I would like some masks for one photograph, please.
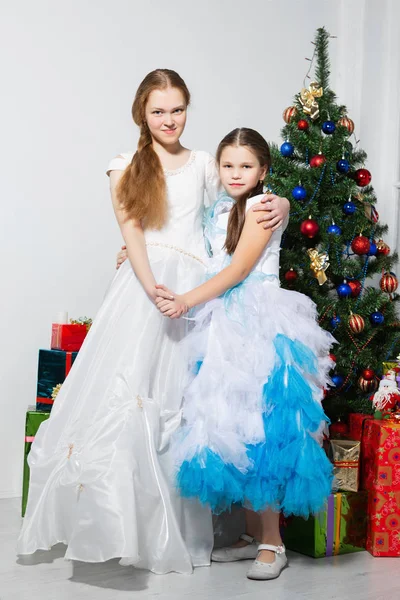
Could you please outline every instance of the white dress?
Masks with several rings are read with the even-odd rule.
[[[30,485],[28,504],[18,544],[18,554],[30,554],[39,549],[48,549],[59,541],[67,545],[66,558],[89,562],[101,562],[118,556],[123,564],[130,564],[159,573],[175,572],[190,573],[194,566],[209,565],[213,539],[211,512],[197,502],[181,498],[175,488],[169,440],[171,435],[180,425],[182,393],[188,361],[181,340],[186,336],[188,321],[170,320],[162,316],[146,295],[127,260],[117,272],[91,329],[67,379],[58,395],[49,420],[41,425],[29,455]],[[156,280],[180,294],[198,285],[204,278],[207,257],[203,235],[204,191],[213,202],[219,185],[214,159],[207,152],[193,151],[186,165],[176,171],[165,171],[168,195],[169,215],[167,224],[159,231],[147,230],[145,235],[150,263]],[[130,162],[132,153],[113,159],[108,170],[123,170]]]

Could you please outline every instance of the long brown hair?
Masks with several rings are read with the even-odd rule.
[[[140,221],[144,228],[161,229],[167,218],[166,182],[162,166],[159,158],[152,145],[152,138],[145,119],[145,110],[150,93],[155,90],[164,90],[168,88],[177,88],[182,92],[187,107],[190,102],[190,93],[183,79],[175,71],[167,69],[158,69],[149,73],[139,85],[132,107],[132,116],[134,121],[140,128],[140,136],[137,148],[130,165],[126,169],[118,184],[117,193],[121,206],[126,212],[128,217]]]
[[[262,167],[270,168],[271,162],[270,150],[267,141],[256,131],[249,128],[237,128],[226,135],[220,143],[217,150],[216,159],[219,166],[222,152],[225,148],[231,146],[237,147],[244,146],[248,147],[255,155]],[[249,198],[263,193],[263,181],[257,183],[257,185],[248,195],[237,200],[231,209],[228,222],[227,233],[225,248],[228,254],[233,254],[237,246],[244,225],[246,213],[246,203]]]

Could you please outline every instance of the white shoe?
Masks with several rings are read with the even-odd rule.
[[[253,559],[257,557],[258,551],[258,545],[254,538],[243,533],[239,538],[249,543],[242,547],[226,547],[214,550],[211,557],[213,562],[232,562],[236,561]]]
[[[285,547],[283,545],[277,546],[266,544],[262,544],[258,546],[258,551],[267,550],[275,552],[275,560],[271,563],[267,563],[256,560],[254,562],[247,573],[247,578],[257,580],[266,580],[278,578],[283,569],[287,566],[288,562],[285,551]]]

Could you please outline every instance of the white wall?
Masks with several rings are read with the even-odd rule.
[[[38,347],[48,347],[52,316],[65,307],[72,316],[95,315],[114,268],[114,257],[121,240],[112,214],[105,171],[108,160],[118,152],[135,148],[136,132],[131,122],[130,107],[137,84],[148,71],[161,66],[176,69],[183,75],[194,97],[184,142],[187,146],[213,151],[222,136],[236,126],[246,125],[259,129],[268,139],[277,140],[283,123],[281,113],[301,87],[308,65],[303,57],[311,55],[315,28],[324,25],[339,38],[331,43],[333,88],[355,52],[363,53],[363,20],[370,2],[359,0],[362,17],[354,37],[346,33],[343,2],[320,0],[202,0],[197,4],[182,0],[148,2],[127,0],[72,0],[68,2],[16,0],[0,8],[0,42],[3,56],[1,105],[2,127],[1,138],[2,208],[0,228],[2,291],[0,295],[1,341],[0,360],[0,497],[20,494],[25,409],[34,402]],[[355,98],[352,82],[347,80],[341,90],[341,100],[345,102],[348,91],[357,112],[361,96]],[[342,30],[347,52],[340,48]],[[364,79],[366,88],[374,83]]]

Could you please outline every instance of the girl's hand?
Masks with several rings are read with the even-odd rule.
[[[262,198],[261,203],[257,204],[253,207],[253,212],[264,211],[265,214],[257,219],[257,223],[263,223],[264,230],[271,228],[273,232],[280,227],[290,211],[290,204],[287,198],[278,196],[274,194],[267,194]]]
[[[157,295],[156,302],[157,307],[163,315],[173,319],[178,318],[187,313],[189,309],[184,296],[173,294],[169,289],[162,285],[156,285],[156,291]]]
[[[124,263],[127,258],[128,255],[127,254],[126,246],[124,244],[121,248],[120,252],[117,255],[117,260],[116,269],[120,269],[118,268]]]

